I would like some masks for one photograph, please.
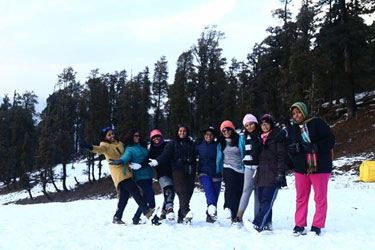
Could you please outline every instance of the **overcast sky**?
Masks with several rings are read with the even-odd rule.
[[[166,56],[169,68],[169,83],[173,81],[178,56],[195,44],[205,26],[215,24],[227,37],[222,41],[223,55],[229,60],[234,57],[240,61],[244,60],[256,42],[261,42],[266,35],[265,28],[277,24],[270,11],[280,7],[279,0],[264,0],[260,1],[244,0],[118,0],[0,0],[0,102],[5,94],[12,96],[14,90],[21,93],[32,89],[42,100],[52,93],[57,77],[65,67],[72,66],[77,73],[78,80],[83,84],[92,69],[99,68],[100,73],[111,73],[125,69],[129,75],[135,75],[147,66],[152,70],[156,61],[162,56]],[[293,1],[298,5],[302,1]]]

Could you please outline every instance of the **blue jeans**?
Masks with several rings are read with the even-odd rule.
[[[260,204],[259,209],[253,221],[253,224],[261,228],[263,228],[265,224],[266,225],[272,222],[272,207],[277,195],[278,189],[277,187],[258,187],[258,196]]]
[[[207,202],[207,206],[212,205],[217,206],[217,204],[221,188],[221,181],[214,182],[212,178],[206,175],[203,175],[199,177],[200,182],[202,185],[205,192],[205,194]]]

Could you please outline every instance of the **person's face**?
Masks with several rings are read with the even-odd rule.
[[[134,132],[133,139],[134,143],[138,143],[140,140],[140,135],[137,131],[135,134]]]
[[[152,139],[153,143],[155,144],[159,144],[161,140],[161,136],[157,135],[158,136],[154,136]]]
[[[181,139],[183,139],[187,137],[187,131],[185,127],[180,127],[178,131],[178,137]]]
[[[115,140],[115,136],[112,130],[109,130],[106,134],[105,139],[107,140],[105,141],[114,142]]]
[[[248,130],[246,131],[250,133],[253,132],[256,128],[256,123],[253,122],[249,122],[245,124],[245,129]]]
[[[296,107],[292,109],[292,118],[298,123],[302,122],[304,119],[302,112]]]
[[[262,122],[261,124],[261,128],[264,133],[266,133],[270,131],[271,127],[271,125],[270,124],[266,122]]]
[[[225,138],[230,138],[232,134],[233,133],[231,128],[225,128],[221,131],[223,135]]]
[[[207,143],[211,143],[213,141],[214,137],[212,132],[211,131],[207,131],[204,136],[204,138]]]

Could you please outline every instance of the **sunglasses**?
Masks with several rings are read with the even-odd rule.
[[[222,131],[222,133],[227,133],[231,132],[231,129],[227,128],[224,128]]]
[[[138,138],[141,136],[137,134],[132,137]]]
[[[113,130],[113,128],[109,126],[104,128],[103,127],[102,132],[108,132],[109,130]]]

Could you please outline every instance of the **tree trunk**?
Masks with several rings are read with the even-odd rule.
[[[54,187],[57,192],[61,192],[61,191],[57,186],[54,180],[54,177],[52,168],[51,166],[49,170],[50,176],[50,178],[52,183]]]

